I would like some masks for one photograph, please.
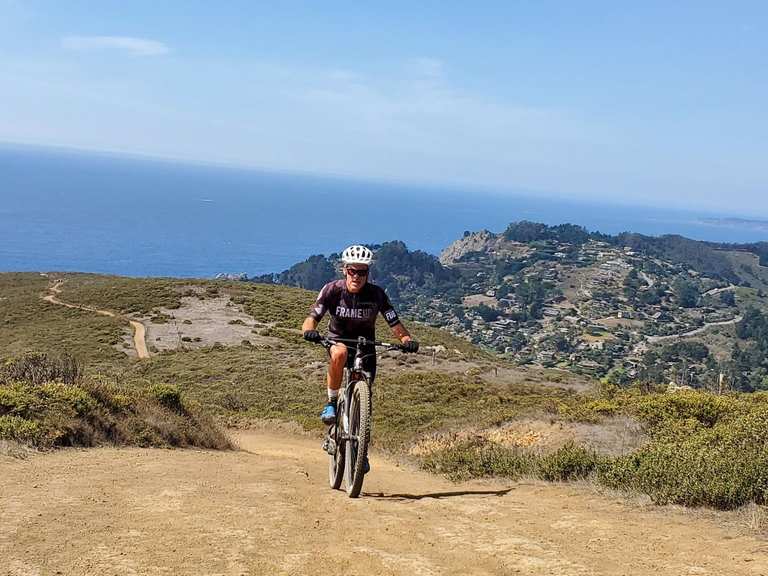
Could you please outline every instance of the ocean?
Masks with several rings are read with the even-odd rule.
[[[497,193],[261,171],[25,147],[0,146],[0,271],[82,271],[137,276],[209,277],[221,273],[245,273],[249,275],[278,272],[311,255],[336,253],[350,243],[378,243],[399,238],[411,248],[437,254],[466,230],[502,231],[510,222],[524,219],[553,224],[569,222],[607,233],[630,231],[653,235],[673,233],[696,239],[729,242],[751,242],[768,239],[768,233],[731,220],[718,225],[703,221],[722,215],[559,200],[509,193]]]

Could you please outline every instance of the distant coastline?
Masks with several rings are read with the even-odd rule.
[[[666,208],[634,207],[531,196],[431,188],[417,184],[391,183],[239,170],[80,153],[72,154],[49,151],[8,149],[0,144],[0,185],[4,201],[0,209],[0,271],[85,271],[134,276],[213,277],[220,272],[243,272],[255,276],[284,270],[314,254],[330,254],[352,243],[381,243],[398,238],[410,248],[437,255],[466,230],[503,230],[512,222],[526,220],[556,225],[568,222],[613,235],[629,231],[651,236],[674,235],[720,243],[748,243],[768,240],[768,218],[764,228],[734,223],[716,213],[683,211]],[[125,240],[127,230],[141,230],[134,243]],[[313,223],[311,231],[303,232],[306,221]]]
[[[729,217],[727,218],[703,218],[699,220],[702,224],[717,226],[745,228],[758,231],[768,231],[768,220],[745,219],[743,218]]]

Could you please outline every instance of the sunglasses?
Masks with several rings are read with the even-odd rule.
[[[369,271],[368,269],[361,269],[347,268],[346,273],[354,277],[365,277],[368,275]]]

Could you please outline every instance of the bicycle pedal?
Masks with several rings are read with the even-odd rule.
[[[333,456],[336,452],[336,444],[330,437],[326,437],[321,448],[327,453]]]

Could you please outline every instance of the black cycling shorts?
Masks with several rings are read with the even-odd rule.
[[[375,347],[363,347],[363,369],[371,374],[371,384],[376,377],[376,352]],[[353,367],[356,350],[356,346],[352,345],[347,345],[347,354],[346,367],[351,370]],[[328,350],[330,356],[330,349],[329,351]]]

